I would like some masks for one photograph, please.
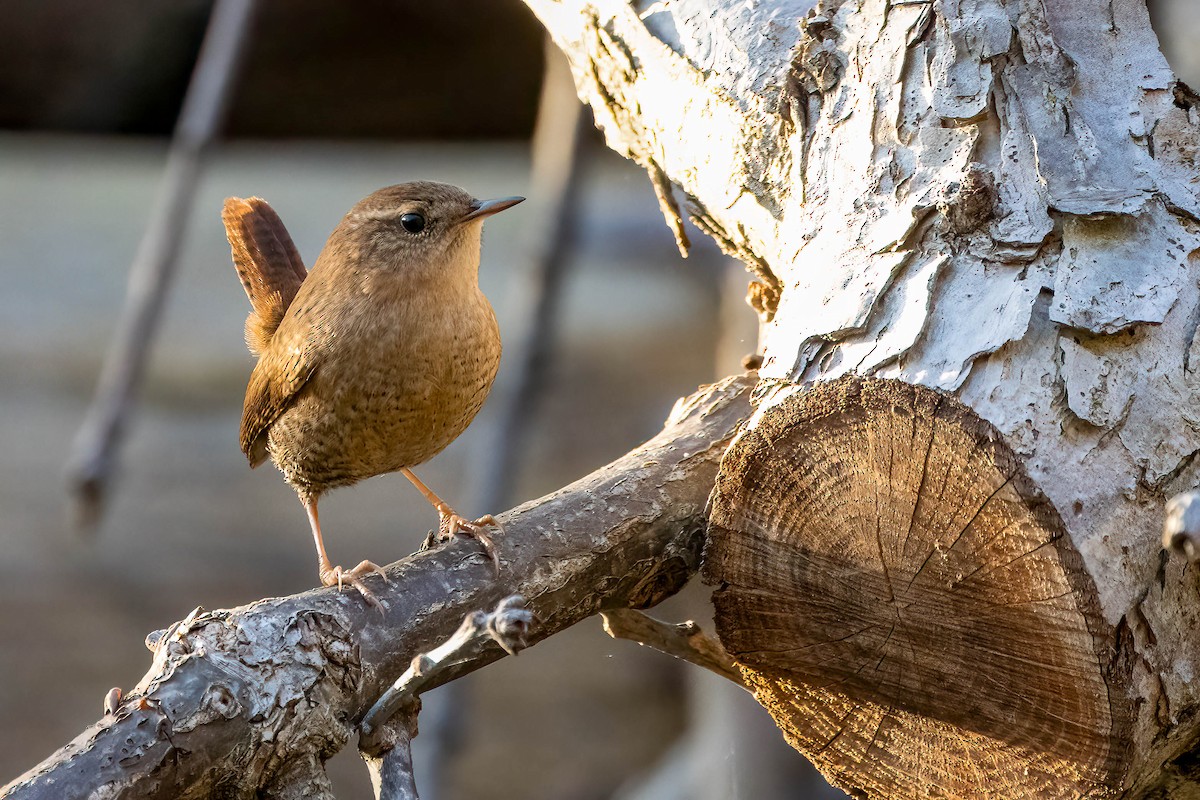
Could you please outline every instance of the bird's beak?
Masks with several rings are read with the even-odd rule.
[[[460,220],[460,222],[468,222],[495,214],[523,202],[525,197],[509,197],[475,202],[474,209]]]

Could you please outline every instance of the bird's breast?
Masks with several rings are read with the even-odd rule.
[[[482,293],[477,290],[459,298],[405,298],[393,303],[373,303],[353,315],[354,324],[340,326],[339,334],[297,402],[277,420],[270,433],[271,452],[290,480],[319,488],[341,485],[429,460],[457,438],[475,417],[489,393],[499,365],[501,350],[499,331],[492,308]]]

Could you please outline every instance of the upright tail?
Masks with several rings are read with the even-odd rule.
[[[247,318],[245,328],[246,343],[251,353],[257,356],[268,346],[288,307],[307,275],[303,262],[289,234],[276,212],[261,198],[231,198],[225,200],[222,217],[231,247],[234,265],[253,309]]]

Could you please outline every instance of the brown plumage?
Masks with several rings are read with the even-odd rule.
[[[381,189],[356,204],[332,233],[309,274],[277,214],[261,199],[227,199],[223,215],[235,265],[253,309],[246,322],[247,345],[260,358],[249,379],[241,426],[241,447],[254,467],[270,457],[298,493],[310,517],[323,584],[350,582],[372,603],[376,599],[359,579],[379,567],[366,560],[350,571],[333,566],[326,557],[317,514],[317,500],[326,490],[388,472],[402,471],[438,510],[443,533],[466,532],[482,540],[495,561],[495,551],[481,527],[495,520],[466,521],[421,483],[409,468],[433,458],[466,428],[486,399],[499,364],[501,345],[494,313],[477,283],[483,218],[520,202],[520,198],[481,202],[454,186],[420,181]]]
[[[265,350],[291,302],[307,275],[307,270],[284,225],[274,210],[261,198],[254,197],[249,199],[229,198],[225,201],[222,217],[233,253],[234,266],[254,309],[246,320],[245,337],[251,353],[257,356]]]

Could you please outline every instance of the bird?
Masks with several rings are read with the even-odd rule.
[[[478,281],[483,220],[523,201],[521,196],[479,201],[463,189],[442,182],[416,181],[381,188],[354,205],[332,232],[309,272],[277,212],[262,198],[226,198],[222,215],[235,267],[252,308],[245,325],[246,346],[258,360],[249,378],[241,421],[239,443],[252,468],[270,459],[297,493],[308,518],[317,553],[319,578],[324,586],[353,586],[371,606],[383,606],[362,578],[384,571],[369,559],[348,570],[333,564],[327,554],[318,515],[318,500],[330,490],[386,473],[401,472],[436,509],[442,539],[461,533],[478,539],[499,573],[499,559],[486,527],[500,527],[490,514],[473,521],[463,518],[411,471],[437,455],[466,429],[487,398],[498,370],[502,348],[496,316]]]

